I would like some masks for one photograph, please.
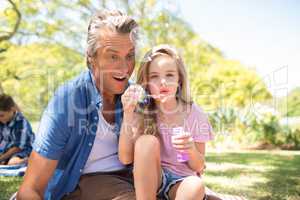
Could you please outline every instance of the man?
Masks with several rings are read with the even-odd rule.
[[[27,120],[18,109],[18,108],[11,96],[5,94],[1,94],[0,97],[0,158],[0,164],[5,165],[14,165],[21,164],[26,162],[32,150],[32,143],[34,139],[34,135],[30,124]]]
[[[95,14],[91,20],[88,28],[87,45],[87,60],[88,70],[58,89],[49,104],[43,115],[25,176],[17,195],[17,200],[62,199],[134,199],[134,190],[131,180],[130,170],[120,163],[117,152],[118,146],[118,136],[122,115],[120,97],[128,85],[128,79],[132,74],[135,63],[135,49],[134,42],[136,35],[137,24],[133,19],[118,11],[103,11]]]

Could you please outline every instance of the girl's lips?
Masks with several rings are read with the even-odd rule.
[[[169,90],[167,89],[161,89],[160,92],[161,94],[165,94],[169,92]]]

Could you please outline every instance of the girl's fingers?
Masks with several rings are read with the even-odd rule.
[[[189,136],[189,137],[181,139],[180,137],[180,139],[176,138],[173,138],[172,140],[172,144],[177,145],[185,144],[192,143],[194,142],[192,141],[194,141],[192,137]]]
[[[193,146],[193,143],[184,143],[182,144],[173,144],[173,147],[176,148],[189,148]]]
[[[177,139],[187,139],[191,137],[191,134],[187,134],[189,133],[186,134],[174,135],[173,134],[172,138]]]
[[[193,147],[190,145],[186,146],[182,145],[177,145],[172,147],[177,151],[183,151],[188,150]]]

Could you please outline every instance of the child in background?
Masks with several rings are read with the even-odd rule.
[[[5,165],[12,165],[21,164],[26,162],[32,150],[32,144],[34,139],[34,135],[30,124],[22,114],[19,110],[17,106],[11,96],[4,94],[0,94],[0,142],[1,146],[0,147],[0,164]]]
[[[137,199],[156,199],[156,196],[162,199],[177,199],[188,200],[192,199],[199,200],[206,199],[204,185],[201,178],[201,174],[205,166],[205,143],[213,138],[211,126],[205,114],[199,106],[192,102],[189,91],[186,69],[181,58],[176,51],[176,50],[167,45],[159,45],[147,53],[137,75],[137,85],[133,85],[128,88],[122,96],[122,100],[124,113],[119,144],[119,155],[120,161],[124,164],[134,164],[134,180]],[[139,105],[140,98],[145,95],[145,91],[150,97],[149,104],[141,108]],[[174,131],[178,132],[179,134],[174,135]]]

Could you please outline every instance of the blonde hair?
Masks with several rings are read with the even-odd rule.
[[[140,67],[137,73],[137,84],[139,84],[148,92],[148,81],[149,69],[151,64],[153,60],[160,56],[168,56],[172,58],[175,62],[177,66],[179,77],[179,84],[176,96],[177,100],[182,102],[186,104],[192,104],[192,100],[191,98],[189,84],[186,69],[183,60],[179,54],[175,49],[168,45],[164,44],[154,47],[146,53],[143,59]],[[144,134],[158,135],[158,131],[156,123],[156,112],[155,103],[152,97],[149,104],[145,107],[143,112],[144,122]]]

